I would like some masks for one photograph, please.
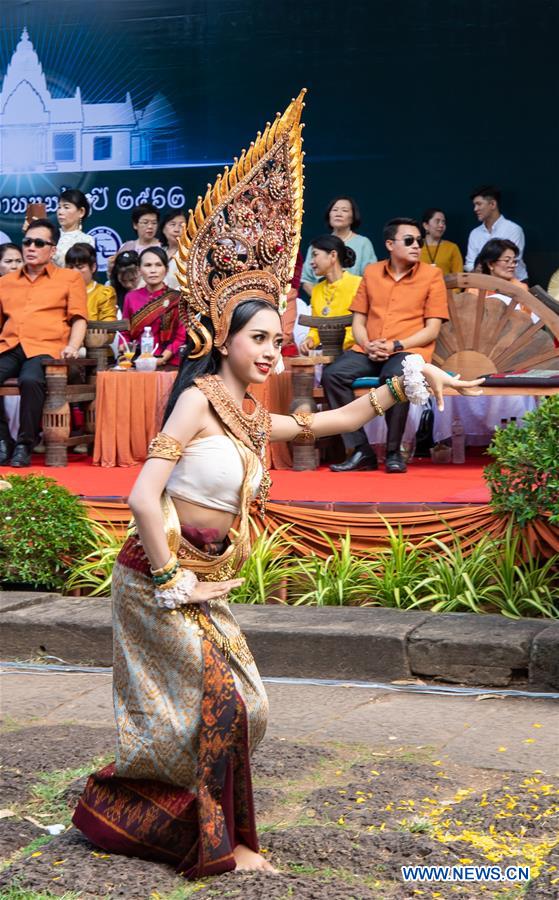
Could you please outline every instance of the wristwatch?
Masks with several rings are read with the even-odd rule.
[[[394,352],[402,352],[404,349],[403,345],[399,340],[395,340],[393,341],[394,347]]]

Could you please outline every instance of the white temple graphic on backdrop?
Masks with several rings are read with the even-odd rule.
[[[185,162],[179,158],[178,121],[174,110],[163,95],[157,93],[143,110],[135,109],[129,92],[123,102],[97,103],[82,103],[80,87],[76,87],[74,97],[52,98],[45,75],[25,27],[6,70],[0,93],[0,173],[8,173],[93,171],[175,165]]]

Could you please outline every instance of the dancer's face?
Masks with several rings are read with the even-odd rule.
[[[282,337],[281,321],[278,313],[272,309],[262,309],[257,312],[246,324],[243,328],[225,342],[224,365],[229,366],[233,374],[241,381],[247,384],[254,383],[263,383],[274,369],[281,355]]]

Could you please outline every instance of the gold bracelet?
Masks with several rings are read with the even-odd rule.
[[[177,563],[177,556],[172,552],[166,564],[162,567],[157,569],[150,568],[150,572],[152,576],[160,576],[172,571]]]
[[[315,437],[311,428],[314,418],[314,413],[304,412],[297,412],[290,415],[303,430],[294,439],[299,443],[314,443]]]
[[[371,388],[368,395],[371,405],[375,411],[378,416],[384,416],[385,412],[378,399],[375,388]]]
[[[160,585],[156,585],[156,591],[165,591],[173,587],[182,579],[183,575],[182,569],[179,567],[176,573],[167,581]]]
[[[403,387],[403,380],[401,376],[396,376],[392,378],[392,383],[397,394],[401,402],[407,402],[407,397],[405,391]]]

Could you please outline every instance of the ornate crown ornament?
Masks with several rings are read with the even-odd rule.
[[[181,288],[180,313],[194,345],[190,355],[192,359],[211,350],[211,336],[198,320],[198,313],[211,319],[215,334],[215,346],[222,346],[227,337],[233,312],[237,304],[247,299],[262,298],[279,308],[281,299],[288,292],[293,274],[299,245],[303,208],[303,164],[301,115],[306,91],[302,90],[299,96],[260,133],[250,147],[208,187],[204,198],[199,197],[194,211],[190,211],[180,239],[177,255],[177,277]]]

